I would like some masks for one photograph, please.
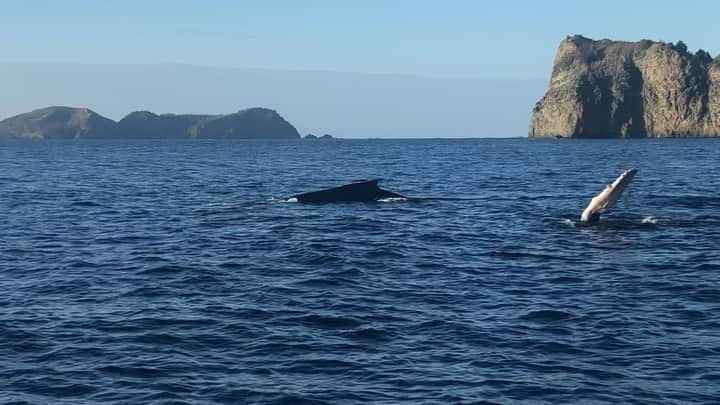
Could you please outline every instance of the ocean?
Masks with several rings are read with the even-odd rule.
[[[718,403],[720,386],[720,139],[632,140],[534,140],[525,139],[367,140],[319,141],[60,141],[0,142],[0,402],[42,404],[199,404],[214,403],[263,404],[640,403],[645,404]],[[382,178],[381,187],[417,199],[374,203],[304,204],[283,202],[282,197],[370,178]],[[594,227],[574,226],[587,202],[620,173],[631,166],[640,170],[618,205]]]

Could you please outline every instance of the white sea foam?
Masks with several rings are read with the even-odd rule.
[[[268,199],[269,202],[276,203],[294,203],[298,202],[297,198],[291,197],[293,198],[272,198]]]
[[[379,202],[402,202],[407,201],[407,198],[397,197],[391,197],[389,198],[384,198],[376,200]]]
[[[561,221],[564,225],[573,226],[575,226],[575,222],[571,220],[566,218],[562,218]]]
[[[657,224],[658,220],[653,216],[648,216],[644,218],[643,218],[641,222],[641,223],[646,224]]]

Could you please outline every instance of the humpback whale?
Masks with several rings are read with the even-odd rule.
[[[358,181],[337,187],[295,195],[289,198],[294,199],[298,202],[305,203],[357,202],[369,202],[389,198],[407,198],[402,195],[381,189],[378,185],[379,179],[371,179],[373,180]]]
[[[617,201],[623,192],[628,186],[637,172],[636,168],[623,171],[617,179],[610,184],[599,194],[592,199],[581,215],[581,225],[592,225],[598,223],[600,219],[600,215],[608,211]]]

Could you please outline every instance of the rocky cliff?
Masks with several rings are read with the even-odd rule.
[[[529,127],[529,137],[565,137],[582,138],[720,136],[720,63],[714,61],[707,52],[701,50],[694,54],[689,53],[684,43],[671,44],[644,40],[639,42],[596,41],[580,36],[572,36],[562,41],[556,55],[548,90],[533,109]]]
[[[48,107],[12,117],[0,122],[0,138],[52,139],[101,138],[229,138],[256,139],[299,139],[300,135],[294,127],[273,110],[262,108],[253,108],[240,111],[236,113],[221,115],[166,114],[160,115],[145,111],[131,113],[117,123],[85,108],[58,107]]]

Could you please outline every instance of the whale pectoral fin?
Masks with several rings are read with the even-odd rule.
[[[599,220],[600,214],[607,212],[618,200],[624,191],[628,186],[637,172],[637,169],[630,169],[625,171],[614,181],[605,188],[602,192],[592,199],[581,215],[581,221],[585,223],[595,223]]]

